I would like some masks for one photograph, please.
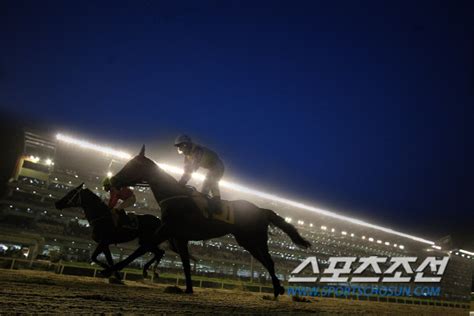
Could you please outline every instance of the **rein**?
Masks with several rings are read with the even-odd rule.
[[[190,196],[188,195],[175,195],[177,196],[172,196],[164,199],[162,200],[158,203],[161,208],[162,206],[165,202],[171,201],[169,200],[179,199],[190,198]]]
[[[109,216],[109,214],[105,214],[107,215],[100,216],[96,218],[89,220],[88,220],[91,226],[92,226],[97,223],[97,222],[108,218]]]

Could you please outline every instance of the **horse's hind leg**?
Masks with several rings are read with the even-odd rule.
[[[269,272],[272,279],[272,283],[274,288],[274,293],[275,297],[278,297],[278,295],[284,294],[284,287],[281,286],[280,281],[276,275],[275,272],[274,263],[272,258],[268,251],[268,247],[266,243],[265,244],[265,248],[259,248],[259,252],[262,258],[263,262],[261,261],[262,263]]]
[[[188,247],[188,243],[189,242],[180,240],[181,241],[177,241],[176,245],[177,245],[183,266],[186,282],[186,288],[185,293],[189,294],[193,293],[193,289],[191,275],[190,261]]]
[[[271,277],[274,290],[274,294],[275,298],[284,293],[284,289],[281,285],[280,282],[275,273],[274,264],[273,260],[268,252],[267,235],[265,235],[251,242],[237,236],[236,237],[237,242],[243,247],[250,252],[252,256],[262,263],[262,264],[268,271]]]

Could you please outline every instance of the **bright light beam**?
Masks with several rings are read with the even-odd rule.
[[[459,249],[459,252],[469,255],[474,256],[474,252],[466,251],[468,250]]]
[[[79,140],[59,133],[56,135],[56,139],[63,142],[79,146],[79,147],[103,153],[104,154],[112,156],[123,159],[129,159],[133,157],[125,152],[116,150],[109,147],[105,147],[91,143],[87,141],[83,140]]]
[[[423,238],[403,233],[389,228],[368,223],[364,221],[335,213],[281,197],[243,186],[239,184],[223,180],[221,180],[220,185],[221,187],[273,201],[282,203],[294,207],[306,210],[355,224],[392,234],[407,238],[430,245],[434,245],[434,242]],[[56,139],[63,142],[76,145],[82,148],[88,149],[99,152],[122,159],[127,160],[132,158],[132,156],[126,152],[115,150],[109,147],[104,147],[84,140],[80,140],[61,134],[57,134]],[[179,175],[184,172],[182,168],[162,163],[158,163],[159,167],[168,172]],[[205,179],[205,175],[198,173],[193,173],[193,178],[199,181],[203,181]]]

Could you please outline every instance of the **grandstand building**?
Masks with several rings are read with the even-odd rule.
[[[62,135],[50,135],[27,130],[24,133],[24,149],[19,157],[5,196],[0,199],[0,255],[59,260],[88,261],[95,244],[90,237],[90,228],[80,209],[68,209],[61,211],[54,209],[54,202],[63,196],[67,191],[83,182],[90,189],[104,200],[108,198],[101,186],[102,179],[110,172],[114,173],[120,169],[130,156],[126,153]],[[288,280],[291,272],[300,262],[309,256],[316,256],[321,267],[327,266],[327,259],[332,256],[358,257],[377,256],[393,257],[408,256],[423,258],[427,256],[450,256],[450,260],[441,283],[443,299],[460,301],[469,300],[474,269],[474,253],[460,249],[443,249],[432,241],[299,203],[224,181],[222,187],[223,197],[227,199],[246,199],[264,208],[273,209],[292,223],[313,246],[307,250],[298,249],[284,233],[277,229],[271,229],[269,242],[270,252],[275,262],[277,273],[281,279]],[[198,259],[193,268],[199,274],[223,276],[265,282],[267,275],[261,264],[253,261],[248,253],[239,247],[231,235],[217,239],[191,242],[190,251]],[[134,189],[138,199],[132,210],[139,214],[149,213],[160,216],[160,210],[149,189],[141,187]],[[168,251],[160,266],[161,270],[182,272],[180,258]],[[134,242],[113,248],[114,259],[121,259],[136,248]],[[162,163],[165,170],[178,175],[181,170]],[[137,259],[135,265],[142,265],[148,258]],[[198,185],[200,178],[198,174],[191,184]]]

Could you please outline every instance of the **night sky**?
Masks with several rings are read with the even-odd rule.
[[[1,1],[0,8],[0,107],[3,113],[15,114],[28,122],[38,122],[95,140],[138,147],[144,142],[174,156],[172,144],[175,135],[184,132],[218,152],[226,163],[228,176],[249,185],[407,232],[431,238],[441,237],[449,233],[463,235],[464,241],[474,238],[474,153],[473,64],[474,12],[471,1],[132,1],[125,2],[65,1]]]

